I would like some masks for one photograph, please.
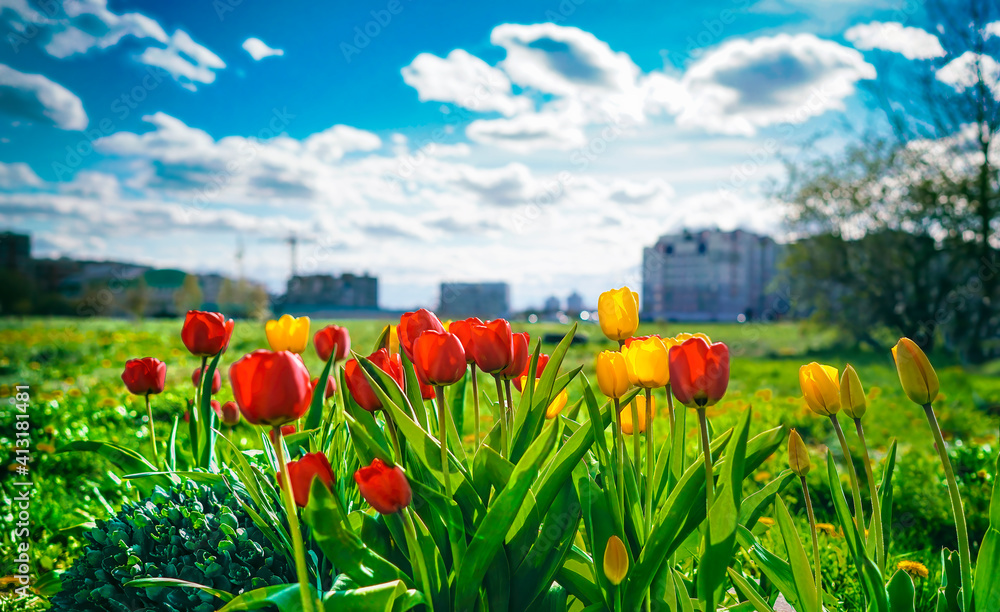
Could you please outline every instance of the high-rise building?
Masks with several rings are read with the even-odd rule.
[[[644,249],[643,266],[642,317],[651,320],[731,321],[752,319],[762,316],[770,306],[769,286],[776,274],[781,248],[772,238],[741,230],[730,231],[707,230],[703,231],[685,231],[681,233],[661,236],[655,245]]]
[[[507,283],[497,282],[463,283],[453,282],[441,283],[438,313],[441,317],[449,317],[454,318],[476,316],[482,318],[508,317],[510,311],[509,296],[509,287]]]
[[[367,274],[359,275],[345,273],[339,276],[325,275],[293,276],[289,279],[283,307],[302,312],[303,307],[321,310],[358,309],[369,309],[373,310],[378,308],[378,279]]]

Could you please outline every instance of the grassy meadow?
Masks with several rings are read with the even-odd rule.
[[[120,320],[0,319],[0,397],[7,403],[15,385],[30,384],[33,494],[31,510],[38,575],[67,567],[83,548],[82,528],[114,512],[131,491],[120,486],[111,464],[95,454],[57,452],[67,442],[85,439],[108,441],[149,452],[149,427],[142,398],[129,396],[119,378],[126,359],[153,355],[168,363],[167,391],[152,398],[157,439],[167,440],[175,417],[182,415],[193,392],[191,373],[200,363],[185,350],[180,338],[181,320],[124,321]],[[930,577],[915,580],[923,603],[936,591],[940,547],[956,547],[945,484],[922,411],[907,400],[899,386],[889,350],[843,349],[833,333],[792,323],[750,324],[642,324],[639,334],[703,331],[732,349],[731,381],[726,399],[709,412],[716,430],[730,427],[749,405],[754,409],[755,433],[780,424],[797,428],[811,448],[816,466],[826,446],[843,462],[830,421],[808,411],[799,391],[798,366],[814,360],[840,368],[850,362],[858,371],[869,398],[869,411],[864,420],[867,437],[877,463],[893,438],[900,444],[895,475],[891,559],[919,561],[930,569]],[[989,524],[987,516],[1000,413],[1000,361],[971,370],[940,354],[931,356],[940,376],[942,393],[936,406],[963,492],[974,548]],[[853,574],[843,537],[833,526],[824,532],[824,580],[850,603]],[[9,500],[14,493],[14,412],[6,410],[0,420],[0,444],[5,466],[0,473],[0,492],[5,498],[0,517],[5,532],[14,529]],[[571,347],[566,366],[584,365],[583,373],[593,381],[594,356],[601,350],[616,348],[594,324],[581,324],[578,334],[588,339]],[[225,374],[228,364],[253,349],[267,347],[261,322],[239,322],[223,362]],[[353,350],[367,355],[386,321],[336,321],[351,330]],[[819,522],[835,523],[824,470],[816,469],[809,475]],[[529,331],[534,339],[548,333],[565,334],[567,325],[514,323],[515,331]],[[233,439],[245,447],[260,446],[259,431],[243,423],[235,429]],[[754,480],[765,481],[787,467],[783,452],[769,459]],[[492,380],[481,378],[483,427],[490,425],[488,402],[496,399]],[[0,551],[0,578],[13,574],[7,532]],[[801,521],[804,513],[797,485],[785,490]],[[472,403],[467,400],[463,434],[472,445]],[[309,369],[317,375],[322,366],[311,346],[303,356]],[[580,382],[571,383],[568,411],[581,396]],[[667,429],[665,418],[654,421],[655,438],[664,439]],[[758,526],[769,547],[780,550],[779,538],[769,539],[766,524]],[[849,443],[859,449],[854,428],[844,419]],[[688,418],[690,449],[695,449],[695,420]],[[654,395],[659,414],[666,408],[662,389]],[[232,399],[227,379],[218,400]],[[856,453],[858,472],[864,474],[861,459]],[[555,345],[542,344],[542,352],[550,352]],[[313,321],[314,331],[329,322]],[[182,426],[177,436],[188,435]]]

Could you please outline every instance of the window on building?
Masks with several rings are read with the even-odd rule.
[[[698,246],[698,253],[704,255],[707,251],[707,244],[704,242],[700,242]]]

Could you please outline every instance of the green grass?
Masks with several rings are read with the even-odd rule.
[[[94,455],[52,453],[68,441],[86,439],[110,441],[148,452],[149,431],[141,398],[129,396],[119,378],[126,359],[151,355],[168,362],[167,392],[152,399],[158,439],[167,439],[173,419],[182,415],[193,392],[190,376],[200,362],[188,354],[180,339],[180,320],[143,321],[50,319],[0,320],[0,398],[7,400],[16,384],[31,385],[32,475],[35,485],[32,507],[34,553],[39,573],[65,567],[81,549],[80,525],[111,514],[132,491],[119,485],[109,463]],[[940,546],[954,547],[954,531],[943,482],[923,413],[903,396],[888,350],[841,349],[834,333],[789,323],[769,324],[642,325],[639,334],[701,331],[730,345],[732,355],[731,381],[726,399],[709,412],[717,432],[735,424],[738,415],[751,405],[755,414],[755,433],[782,423],[798,429],[812,449],[817,469],[825,446],[842,462],[843,458],[829,422],[809,412],[800,396],[797,374],[800,365],[815,360],[842,368],[848,361],[857,369],[871,401],[864,423],[874,458],[879,462],[892,438],[899,442],[892,557],[923,561],[934,570]],[[951,449],[966,500],[972,539],[977,543],[985,530],[1000,401],[1000,363],[992,362],[975,369],[963,368],[944,355],[931,355],[940,375],[943,396],[936,404],[942,426],[955,445]],[[583,324],[579,331],[589,342],[571,347],[564,369],[584,364],[583,374],[594,382],[594,359],[598,351],[617,348],[592,324]],[[262,323],[239,322],[221,370],[226,374],[229,364],[249,351],[266,346]],[[829,537],[830,580],[850,592],[851,575],[842,538]],[[337,321],[351,330],[353,349],[367,355],[386,321]],[[835,523],[823,469],[809,474],[819,521]],[[8,465],[13,463],[13,414],[6,410],[0,421],[0,444]],[[515,331],[529,331],[534,339],[548,333],[565,334],[567,326],[546,324],[514,324]],[[242,423],[234,432],[238,445],[259,446],[259,431]],[[5,537],[0,552],[0,577],[12,574],[10,537]],[[780,452],[762,466],[761,482],[787,467]],[[0,467],[0,496],[11,497],[15,473]],[[303,356],[310,371],[318,374],[322,366],[311,345]],[[493,382],[484,377],[480,386],[484,398],[494,399]],[[0,524],[13,525],[7,500],[3,499]],[[581,381],[570,384],[570,406],[581,397]],[[464,419],[466,440],[472,437],[471,400]],[[654,421],[654,434],[659,440],[666,434],[666,419]],[[788,490],[788,499],[802,515],[797,486]],[[936,577],[917,582],[922,592],[931,593]],[[857,450],[858,441],[852,426],[845,421],[849,443]],[[226,383],[216,398],[223,401],[233,398],[225,376]],[[665,409],[662,389],[654,392],[659,414]],[[542,352],[552,352],[553,344],[543,344]],[[328,322],[315,321],[313,331]]]

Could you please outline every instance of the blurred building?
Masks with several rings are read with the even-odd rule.
[[[456,318],[474,316],[485,318],[509,317],[510,308],[509,299],[509,287],[507,283],[499,282],[467,283],[453,283],[441,283],[438,313],[441,317]]]
[[[555,312],[561,310],[561,303],[558,297],[554,296],[550,296],[545,300],[543,308],[543,312]]]
[[[768,292],[769,286],[776,274],[781,248],[771,238],[740,230],[729,232],[709,230],[696,232],[686,231],[681,233],[661,236],[655,245],[644,249],[643,266],[642,317],[650,320],[730,321],[754,319],[767,311],[773,298]]]
[[[567,299],[567,313],[574,314],[578,314],[584,310],[583,299],[581,295],[575,291],[569,295]]]
[[[362,311],[376,311],[378,307],[378,279],[367,274],[359,275],[345,273],[339,276],[327,275],[292,276],[288,281],[286,293],[280,305],[281,312],[308,314],[320,317],[323,313],[347,310]]]
[[[29,235],[7,232],[0,232],[0,269],[16,272],[27,277],[32,273],[31,242]]]

